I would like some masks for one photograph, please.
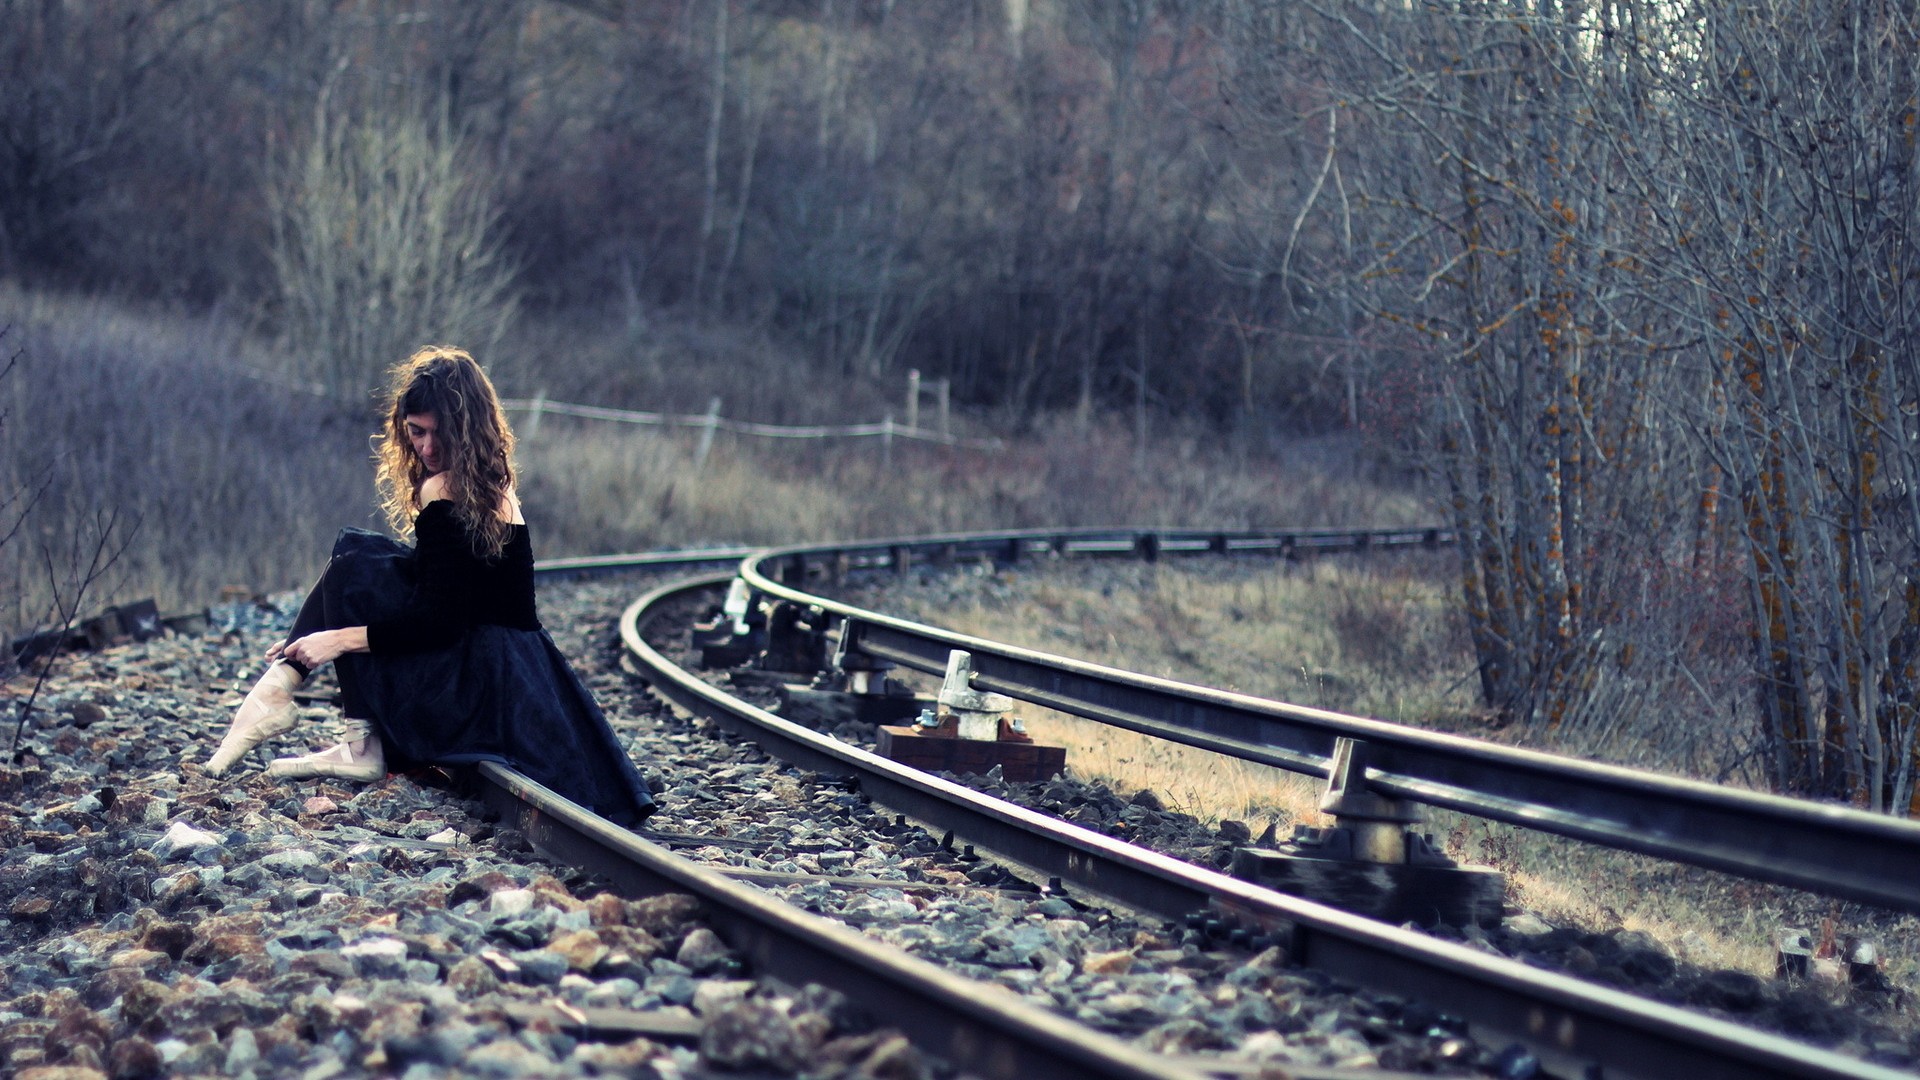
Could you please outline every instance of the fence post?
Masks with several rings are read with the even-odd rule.
[[[915,429],[919,428],[918,417],[921,389],[921,377],[918,368],[909,370],[908,377],[906,424],[908,428]]]
[[[950,422],[950,392],[951,378],[943,378],[937,382],[937,395],[940,424],[940,431],[943,437],[951,439]]]
[[[893,416],[889,411],[885,416],[882,422],[882,431],[883,465],[890,468],[892,461],[892,451],[894,424]]]
[[[532,441],[537,439],[543,414],[546,397],[546,390],[540,389],[529,404],[529,418],[522,437],[526,441]]]
[[[695,471],[702,469],[709,454],[719,422],[719,415],[721,407],[721,397],[711,397],[708,409],[704,417],[701,434],[696,453]]]

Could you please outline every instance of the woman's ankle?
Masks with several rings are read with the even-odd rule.
[[[258,680],[252,692],[273,703],[281,703],[293,700],[293,693],[304,681],[304,677],[294,668],[284,662],[277,662],[268,667]]]

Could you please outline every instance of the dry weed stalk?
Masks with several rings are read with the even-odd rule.
[[[273,164],[267,193],[274,224],[269,252],[279,288],[282,336],[323,390],[345,400],[366,394],[385,367],[422,344],[451,341],[489,358],[511,323],[517,306],[513,269],[501,244],[491,171],[468,151],[444,104],[421,115],[398,103],[336,114],[323,93],[307,140]]]

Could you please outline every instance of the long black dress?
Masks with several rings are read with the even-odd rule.
[[[370,721],[393,772],[422,766],[501,762],[597,814],[624,825],[635,826],[655,808],[645,782],[616,740],[601,710],[539,622],[534,603],[532,550],[527,526],[515,525],[505,551],[495,560],[476,557],[449,500],[429,502],[416,519],[414,548],[377,533],[351,528],[341,530],[325,573],[303,606],[288,640],[321,629],[367,625],[370,652],[344,654],[335,660],[346,716]]]

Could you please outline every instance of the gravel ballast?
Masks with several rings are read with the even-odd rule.
[[[830,991],[754,981],[684,897],[619,899],[594,880],[546,862],[437,773],[395,777],[371,785],[270,781],[258,769],[265,759],[329,742],[334,712],[323,704],[305,710],[309,721],[216,781],[199,770],[296,597],[222,610],[207,636],[173,636],[59,660],[0,787],[0,1071],[25,1076],[656,1075],[749,1069],[777,1075],[918,1077],[944,1074],[879,1017],[860,1016]],[[1299,1066],[1379,1067],[1458,1075],[1530,1075],[1524,1051],[1476,1043],[1438,1009],[1357,991],[1285,963],[1280,952],[1226,949],[1190,931],[1055,892],[879,810],[829,778],[791,768],[666,711],[620,670],[612,620],[644,583],[634,578],[542,585],[541,616],[593,689],[663,802],[646,831],[717,868],[756,872],[773,894],[937,963],[1154,1050]],[[1540,963],[1630,974],[1651,969],[1727,1014],[1750,1017],[1794,1011],[1774,985],[1688,971],[1651,943],[1524,924],[1480,943]],[[1215,865],[1243,837],[1069,777],[1038,785],[976,784],[1100,829]],[[1830,1008],[1828,1029],[1808,1036],[1909,1065],[1916,1050]],[[576,1022],[591,1009],[658,1020],[656,1035],[609,1038]]]

